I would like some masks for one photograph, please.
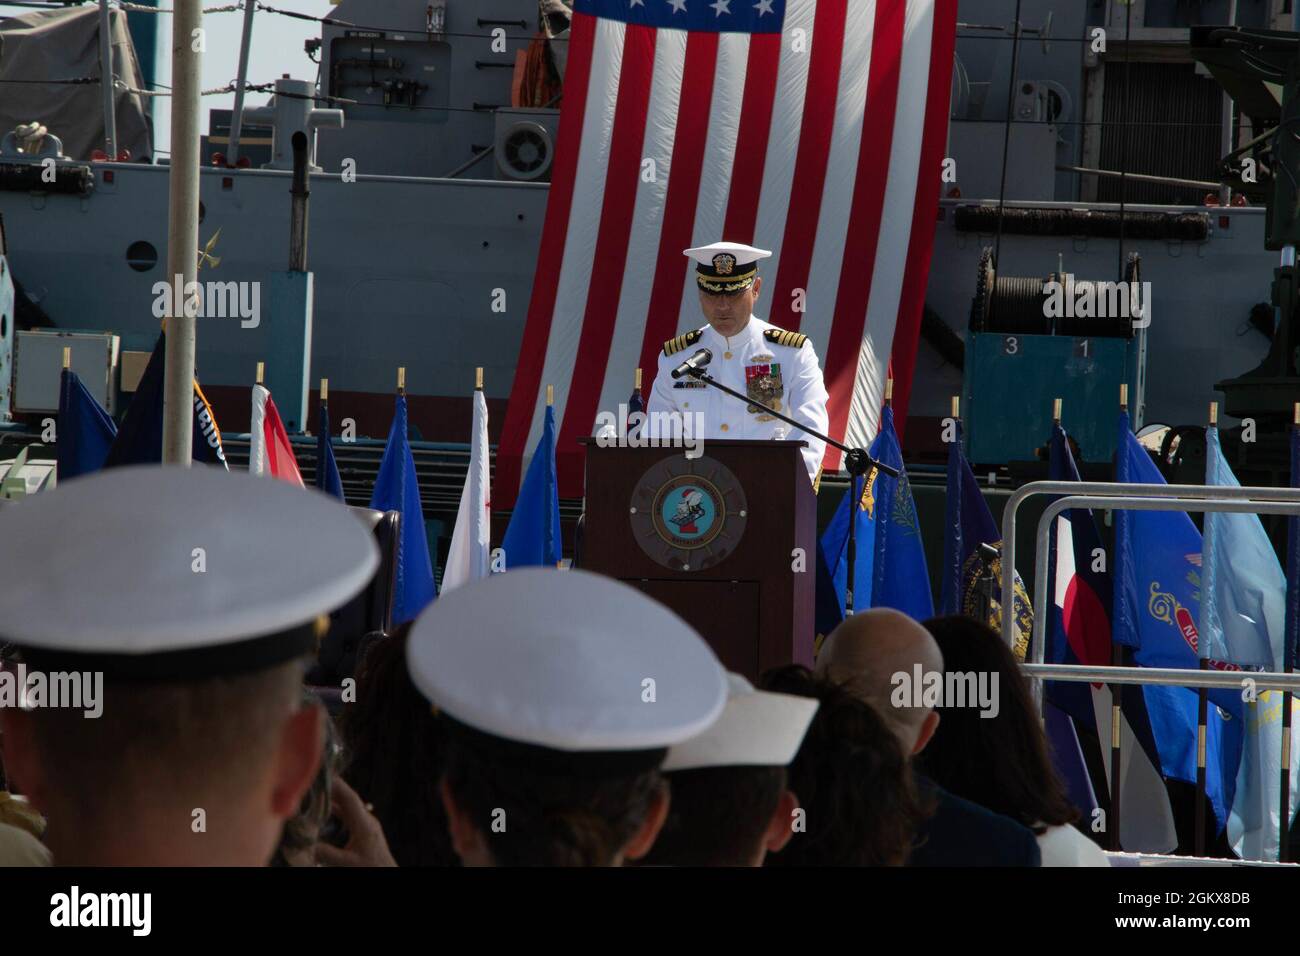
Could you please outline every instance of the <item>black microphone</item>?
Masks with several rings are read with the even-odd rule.
[[[671,372],[671,378],[676,379],[707,366],[711,361],[713,356],[710,350],[706,348],[701,348],[692,357],[683,362]]]

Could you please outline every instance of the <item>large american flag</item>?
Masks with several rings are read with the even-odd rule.
[[[957,0],[575,0],[547,214],[523,341],[499,449],[498,496],[514,499],[522,462],[541,434],[547,384],[554,384],[560,493],[574,498],[582,493],[582,449],[577,439],[592,434],[597,414],[626,400],[636,366],[653,376],[661,343],[679,332],[704,325],[685,248],[725,239],[775,250],[759,267],[766,280],[756,312],[770,322],[809,334],[823,362],[832,434],[865,447],[875,432],[890,357],[895,375],[894,404],[900,422],[906,410],[929,265],[947,128]],[[828,447],[825,468],[838,469],[841,455]]]

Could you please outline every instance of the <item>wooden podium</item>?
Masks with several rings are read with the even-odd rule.
[[[671,608],[704,635],[725,667],[755,681],[768,668],[796,662],[812,666],[816,561],[816,497],[800,452],[803,441],[706,440],[696,449],[653,447],[600,447],[595,439],[586,439],[585,518],[580,560],[582,568],[621,579]]]

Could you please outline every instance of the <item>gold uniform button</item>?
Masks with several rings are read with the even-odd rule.
[[[689,408],[689,402],[684,402],[683,405],[684,408]]]
[[[724,423],[719,426],[721,431],[725,432],[729,430],[729,424]]]
[[[728,360],[733,358],[733,353],[730,351],[724,351],[724,359]]]

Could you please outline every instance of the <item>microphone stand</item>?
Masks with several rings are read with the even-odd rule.
[[[899,477],[899,470],[873,459],[865,449],[849,446],[811,428],[765,404],[722,384],[707,374],[702,367],[689,367],[683,374],[707,384],[732,397],[759,408],[776,418],[844,452],[844,467],[850,473],[852,491],[848,537],[848,565],[847,570],[845,612],[846,616],[854,612],[853,593],[855,578],[857,544],[856,525],[856,511],[860,497],[859,480],[871,470],[876,469],[892,477]]]

